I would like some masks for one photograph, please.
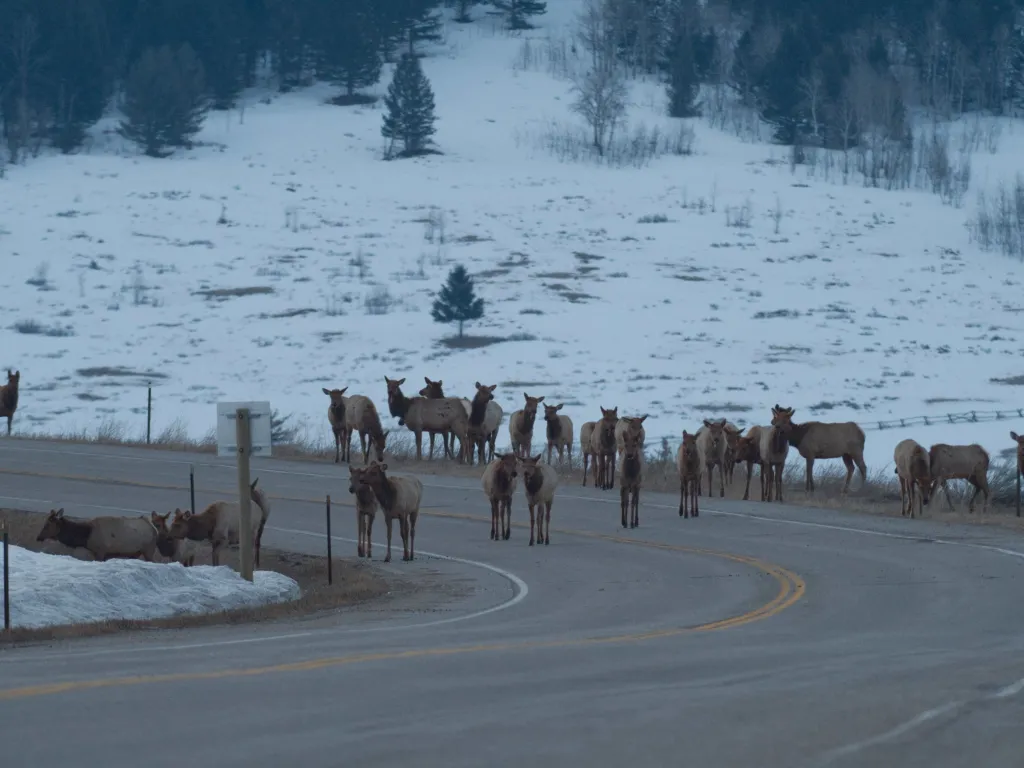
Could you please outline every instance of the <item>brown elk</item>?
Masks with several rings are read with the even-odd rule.
[[[451,431],[460,441],[461,445],[458,458],[462,462],[469,446],[468,429],[468,416],[459,398],[428,399],[423,397],[407,398],[401,390],[401,384],[405,383],[405,378],[394,380],[385,376],[390,413],[399,419],[399,424],[407,427],[415,436],[417,460],[422,459],[422,437],[424,432],[430,430],[437,432]],[[455,458],[446,445],[446,455]]]
[[[140,558],[152,562],[155,558],[157,543],[157,530],[146,517],[121,517],[107,516],[88,519],[73,519],[64,516],[64,508],[49,513],[37,537],[40,542],[53,539],[70,548],[83,548],[91,552],[95,559],[102,562],[113,558],[130,559]]]
[[[773,491],[775,501],[783,502],[783,476],[789,448],[788,432],[792,427],[792,423],[786,419],[780,418],[780,411],[777,407],[772,410],[773,416],[771,426],[761,430],[759,451],[761,459],[762,485],[762,501],[772,501]]]
[[[639,524],[638,505],[643,480],[644,458],[643,450],[639,435],[628,430],[623,435],[623,449],[620,461],[619,470],[621,521],[622,527],[636,528]]]
[[[520,457],[525,457],[529,456],[532,443],[533,433],[538,407],[543,401],[544,397],[534,398],[524,392],[525,404],[523,408],[512,413],[510,417],[509,430],[513,452]]]
[[[176,509],[174,513],[169,512],[161,515],[154,511],[151,512],[150,520],[157,532],[157,551],[170,561],[177,562],[188,568],[194,564],[197,547],[196,543],[188,539],[176,539],[169,534],[168,519],[173,514],[180,514],[182,510]]]
[[[6,416],[7,420],[7,434],[10,435],[12,430],[12,422],[18,406],[20,375],[20,371],[11,372],[8,368],[7,375],[7,384],[0,387],[0,417]]]
[[[481,481],[484,492],[490,502],[491,510],[491,539],[497,541],[501,539],[509,540],[511,532],[511,510],[512,498],[517,486],[518,465],[516,456],[511,453],[497,455],[485,468]]]
[[[645,442],[645,431],[642,423],[647,419],[647,414],[639,417],[630,417],[624,416],[619,418],[615,429],[616,447],[617,453],[621,455],[624,449],[624,442],[623,437],[627,431],[639,436],[639,443],[641,450]]]
[[[328,408],[328,418],[336,445],[336,451],[335,464],[342,458],[347,462],[349,461],[350,445],[350,438],[346,422],[346,400],[343,396],[348,387],[340,389],[328,389],[324,387],[321,391],[330,397],[330,404]]]
[[[542,454],[520,460],[523,476],[524,486],[531,524],[530,546],[535,545],[534,527],[536,519],[536,543],[550,545],[550,523],[553,500],[558,484],[558,476],[555,470],[548,464],[540,462]]]
[[[563,408],[564,403],[553,406],[544,404],[544,418],[546,425],[547,453],[547,463],[551,464],[552,451],[557,449],[559,462],[563,462],[563,456],[567,453],[570,469],[572,461],[573,424],[570,417],[557,413]]]
[[[595,488],[597,485],[597,479],[598,459],[592,448],[592,436],[597,426],[598,422],[592,421],[582,423],[580,437],[580,442],[583,465],[583,476],[582,485],[586,487],[586,481],[589,468],[593,465]]]
[[[443,380],[431,381],[429,377],[423,376],[427,385],[420,389],[418,393],[419,395],[428,399],[442,399],[446,397],[443,390]],[[438,433],[437,431],[427,430],[430,440],[429,458],[432,458],[436,435],[440,434],[442,438],[443,444],[447,452],[454,453],[454,442],[452,434],[449,430]],[[449,442],[452,443],[449,449]]]
[[[617,449],[615,437],[615,429],[619,419],[616,408],[606,409],[601,405],[602,419],[595,423],[590,440],[590,450],[597,462],[597,479],[594,486],[604,490],[613,489],[615,480]]]
[[[731,488],[734,481],[734,470],[737,462],[736,457],[736,453],[738,442],[741,432],[734,424],[727,422],[725,426],[725,433],[726,445],[724,453],[722,470],[724,475],[724,483]]]
[[[225,546],[234,547],[239,544],[241,524],[239,503],[235,501],[214,501],[202,513],[196,514],[189,510],[175,512],[169,530],[170,535],[177,539],[189,539],[193,541],[210,541],[212,553],[211,560],[213,565],[218,567],[220,549]],[[255,567],[259,567],[262,534],[271,511],[269,502],[263,490],[257,487],[258,477],[250,484],[250,498],[255,504],[260,513],[251,515],[250,521],[254,547]]]
[[[390,432],[383,429],[379,414],[374,403],[369,397],[362,395],[353,395],[345,398],[345,451],[349,452],[349,444],[353,433],[358,433],[362,452],[364,465],[368,463],[370,451],[374,451],[377,461],[383,461],[385,452],[387,438]]]
[[[1020,436],[1014,431],[1010,431],[1010,437],[1017,445],[1016,452],[1016,504],[1018,517],[1020,515],[1021,477],[1024,473],[1024,436]]]
[[[362,481],[367,468],[354,468],[349,469],[350,475],[349,491],[355,498],[355,504],[357,519],[357,557],[363,557],[372,558],[372,528],[378,505],[377,499],[372,489]]]
[[[468,430],[469,442],[466,452],[468,464],[474,465],[474,448],[477,452],[481,465],[485,462],[487,453],[486,444],[492,430],[487,422],[488,407],[493,401],[493,393],[498,385],[482,385],[479,381],[475,382],[476,392],[470,406],[468,417]]]
[[[383,562],[391,562],[392,523],[395,519],[399,520],[401,537],[403,542],[403,561],[414,560],[415,529],[422,497],[422,484],[419,479],[411,476],[386,476],[387,464],[371,463],[357,479],[357,488],[362,485],[367,486],[373,491],[384,515],[387,537],[387,552]]]
[[[749,500],[750,484],[754,465],[759,466],[759,476],[762,500],[766,495],[765,487],[766,473],[760,452],[760,442],[762,432],[770,428],[765,426],[751,426],[745,435],[737,437],[735,452],[735,460],[737,464],[746,462],[746,483],[743,500]]]
[[[933,487],[929,454],[920,444],[911,439],[904,439],[897,444],[894,450],[895,473],[899,478],[901,501],[901,516],[906,516],[909,509],[911,518],[915,518],[914,503],[917,489],[920,495],[919,516],[923,517],[923,507],[928,505]]]
[[[797,424],[791,420],[795,412],[793,408],[783,408],[776,403],[772,413],[778,412],[778,424],[789,424],[787,435],[789,443],[806,461],[805,491],[814,492],[813,467],[815,459],[829,459],[842,458],[847,470],[847,476],[842,493],[847,494],[853,476],[855,464],[861,473],[862,485],[866,482],[866,467],[863,456],[865,443],[865,432],[854,422],[831,423],[814,421]],[[773,425],[776,420],[773,416]]]
[[[709,497],[713,495],[713,470],[716,465],[719,469],[720,483],[720,497],[724,497],[725,493],[723,468],[726,445],[726,439],[724,430],[727,422],[724,418],[717,421],[703,420],[703,425],[696,432],[697,445],[701,457],[702,471],[706,471],[709,484]],[[698,495],[702,494],[702,482],[698,486]]]
[[[990,459],[986,450],[978,444],[962,445],[934,444],[929,451],[929,463],[934,487],[941,486],[951,510],[953,506],[946,482],[950,479],[963,479],[976,488],[969,502],[969,512],[973,513],[976,498],[979,493],[984,493],[983,512],[987,511],[990,492],[987,477]]]
[[[701,463],[695,435],[691,434],[684,430],[682,436],[682,441],[677,452],[677,468],[680,478],[681,492],[679,515],[688,519],[691,515],[691,508],[693,517],[699,516],[698,495],[698,489],[701,479]]]

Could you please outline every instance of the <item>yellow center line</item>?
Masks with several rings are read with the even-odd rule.
[[[360,653],[266,666],[209,671],[111,677],[47,684],[0,690],[0,701],[5,701],[110,687],[251,677],[278,673],[303,672],[363,663],[493,652],[580,647],[648,641],[704,632],[719,631],[738,627],[775,616],[798,602],[805,594],[806,584],[799,575],[783,567],[744,555],[643,540],[596,532],[556,528],[552,532],[656,549],[715,557],[747,565],[772,577],[780,587],[771,600],[752,610],[727,618],[688,627],[674,627],[643,632],[574,639],[434,647],[390,652]],[[424,512],[420,514],[446,518],[486,522],[489,517],[442,511]],[[319,503],[319,500],[290,497],[270,497],[285,500]],[[95,482],[94,478],[37,474],[65,479],[84,479]],[[179,488],[149,484],[123,483],[142,487]],[[0,473],[35,474],[0,469]],[[515,523],[518,528],[526,523]]]

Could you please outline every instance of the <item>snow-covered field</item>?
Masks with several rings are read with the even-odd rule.
[[[229,567],[197,566],[186,568],[180,564],[149,563],[138,560],[112,560],[104,563],[80,560],[69,556],[39,553],[15,546],[10,546],[11,621],[13,627],[35,628],[54,625],[121,620],[139,620],[224,611],[295,599],[300,596],[299,584],[289,577],[273,571],[256,571],[251,584]],[[0,568],[4,561],[0,551]]]
[[[87,154],[38,158],[1,180],[0,244],[8,255],[1,281],[6,346],[0,364],[23,372],[16,432],[94,431],[105,418],[126,422],[133,437],[145,428],[146,380],[154,382],[154,433],[181,418],[194,438],[213,428],[217,400],[263,399],[326,439],[324,385],[372,396],[386,417],[385,375],[407,378],[406,393],[416,393],[426,376],[444,381],[446,393],[472,396],[474,381],[500,385],[495,395],[507,413],[521,405],[524,391],[564,405],[577,427],[612,405],[623,415],[647,412],[649,444],[721,415],[741,425],[767,422],[773,403],[796,407],[796,419],[855,420],[864,424],[915,416],[1022,407],[1019,387],[991,381],[1024,375],[1021,287],[1024,265],[971,244],[965,227],[978,192],[1010,177],[1024,156],[1024,126],[1003,122],[998,152],[974,154],[972,189],[963,208],[945,207],[933,193],[872,190],[809,178],[804,168],[791,173],[784,148],[740,140],[694,120],[695,155],[662,157],[641,170],[557,162],[535,141],[552,122],[573,123],[568,81],[514,66],[523,43],[485,21],[447,28],[447,41],[424,60],[440,116],[436,141],[444,155],[382,162],[381,107],[335,107],[324,102],[336,91],[321,85],[294,94],[248,94],[244,112],[211,114],[198,148],[160,161],[137,156],[103,124]],[[431,298],[455,262],[467,265],[487,303],[486,317],[466,331],[507,340],[483,348],[452,351],[439,342],[455,330],[430,321]],[[868,433],[867,462],[877,468],[889,463],[897,440],[982,442],[994,453],[1009,446],[1007,430],[1024,428],[1021,420]],[[669,128],[660,86],[637,82],[629,120]],[[533,36],[562,35],[576,8],[569,2],[552,5]]]

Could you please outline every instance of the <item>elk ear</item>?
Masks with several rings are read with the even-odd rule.
[[[649,415],[645,414],[639,418],[638,417],[637,422],[641,424],[645,421],[648,416]]]
[[[255,489],[258,482],[258,477],[251,483],[250,487],[251,491]]]
[[[424,376],[424,379],[427,385],[429,386],[431,383],[428,377]]]
[[[1016,432],[1011,430],[1010,433],[1011,440],[1018,441],[1018,436]]]
[[[65,513],[63,507],[59,509],[58,509],[56,513],[56,517],[59,518],[63,518]]]
[[[398,380],[396,383],[396,384],[400,386],[401,385],[406,381],[406,378],[402,377],[404,378]]]
[[[485,388],[479,383],[481,382],[477,381],[475,382],[475,386],[477,389],[481,389]]]
[[[339,394],[344,394],[347,390],[350,387],[346,386],[347,387],[343,388],[339,391]]]
[[[330,390],[329,390],[325,387],[323,388],[322,389],[323,393],[327,395],[330,395]]]
[[[703,420],[703,426],[710,428],[711,426],[711,422],[708,420],[707,419]]]

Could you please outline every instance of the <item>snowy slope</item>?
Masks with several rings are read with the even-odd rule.
[[[119,620],[138,620],[223,611],[295,599],[300,596],[300,588],[293,579],[272,571],[255,571],[253,584],[228,567],[196,566],[186,568],[179,564],[148,563],[140,560],[83,561],[68,556],[39,553],[15,546],[10,546],[11,621],[13,627],[34,628],[53,625]],[[0,551],[0,568],[4,561]]]
[[[1021,264],[972,246],[965,227],[977,193],[1013,173],[1024,150],[1021,125],[1003,124],[999,153],[977,152],[968,205],[956,210],[926,192],[892,192],[835,184],[790,172],[783,148],[744,142],[694,120],[696,155],[664,157],[639,170],[557,162],[538,145],[546,125],[573,122],[567,81],[515,67],[522,43],[483,21],[448,27],[446,43],[424,61],[440,115],[436,140],[444,155],[391,162],[381,161],[380,107],[342,108],[324,103],[334,91],[322,86],[291,94],[249,94],[244,112],[211,115],[198,148],[161,161],[138,156],[102,125],[90,152],[72,157],[44,157],[7,171],[0,238],[7,257],[0,323],[54,334],[8,332],[0,364],[23,371],[17,431],[94,431],[105,418],[123,421],[135,437],[145,426],[145,382],[153,378],[155,433],[182,419],[195,438],[211,430],[217,400],[265,399],[326,440],[324,385],[370,395],[386,413],[384,376],[407,377],[408,394],[422,386],[423,375],[443,379],[448,393],[471,396],[474,381],[500,385],[495,395],[507,413],[521,405],[524,391],[558,402],[578,426],[613,405],[623,414],[650,413],[649,443],[699,426],[701,418],[723,416],[738,424],[766,423],[773,403],[796,407],[796,418],[859,421],[1022,407],[1019,388],[989,381],[1021,375]],[[431,298],[454,263],[467,264],[488,304],[487,315],[469,333],[516,339],[478,349],[451,351],[438,342],[454,330],[429,321]],[[924,443],[980,441],[994,451],[1006,447],[1008,428],[1024,428],[1018,421],[916,428],[906,433]],[[670,127],[656,84],[636,83],[630,121]],[[575,3],[553,5],[533,37],[562,36]],[[901,434],[868,432],[868,463],[884,466]],[[366,303],[387,292],[386,314],[367,314]],[[211,297],[202,291],[248,288],[252,295]],[[745,205],[750,213],[750,227],[727,226]],[[444,218],[444,243],[427,220]]]

